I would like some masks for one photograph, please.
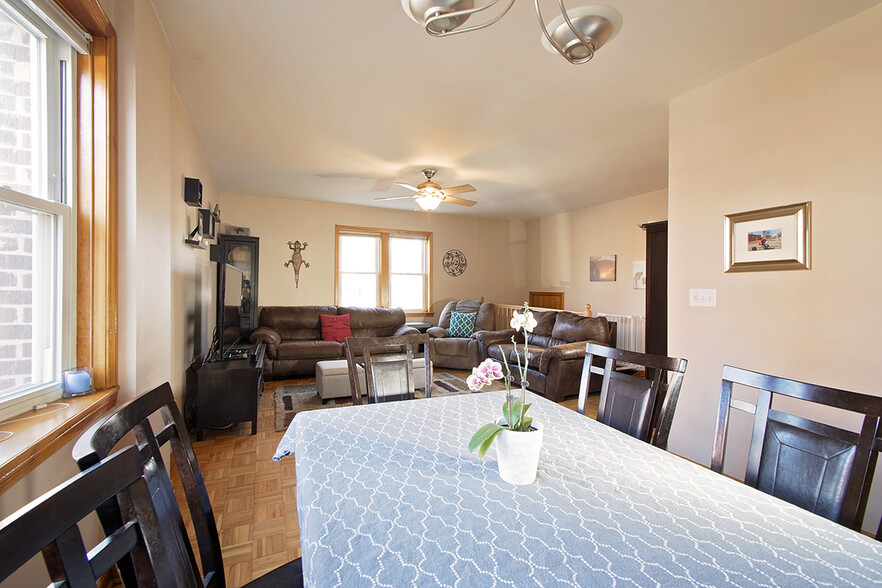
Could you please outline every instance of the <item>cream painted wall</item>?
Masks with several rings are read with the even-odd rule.
[[[172,318],[170,261],[172,242],[170,219],[171,208],[169,190],[171,179],[169,156],[171,141],[170,76],[170,50],[151,1],[134,0],[135,45],[135,145],[136,151],[135,192],[120,196],[135,200],[137,223],[134,235],[121,235],[129,245],[124,263],[135,268],[134,307],[127,318],[135,321],[135,325],[120,323],[120,330],[133,329],[137,332],[135,361],[136,373],[134,388],[120,391],[124,400],[170,379]]]
[[[334,304],[335,225],[357,226],[426,231],[433,233],[434,317],[438,315],[446,302],[454,299],[483,297],[488,301],[502,303],[517,303],[523,295],[523,287],[509,269],[516,247],[509,247],[509,222],[437,213],[426,213],[243,195],[221,194],[222,217],[225,223],[251,228],[251,235],[260,237],[259,306]],[[311,267],[301,267],[299,288],[295,288],[293,270],[282,266],[292,256],[286,242],[297,240],[308,243],[302,254]],[[450,249],[460,249],[468,260],[467,270],[459,277],[447,276],[441,265],[442,256]]]
[[[184,394],[186,368],[195,357],[207,355],[214,321],[214,302],[215,264],[210,262],[208,249],[198,249],[185,244],[184,240],[197,223],[197,208],[186,205],[183,199],[185,177],[199,178],[203,186],[203,208],[212,209],[219,201],[218,192],[206,158],[176,91],[170,87],[171,130],[170,185],[167,192],[170,196],[171,292],[172,317],[171,324],[171,384],[179,399]]]
[[[205,354],[210,337],[214,269],[206,249],[194,249],[183,242],[197,221],[197,209],[183,202],[183,177],[198,177],[203,183],[203,207],[211,207],[219,198],[206,158],[171,81],[170,48],[150,0],[116,0],[108,12],[119,34],[120,92],[120,394],[122,401],[169,380],[178,400],[183,398],[186,368],[194,357]]]
[[[722,365],[727,363],[772,374],[878,395],[882,394],[876,371],[880,325],[879,294],[882,283],[878,230],[882,202],[882,7],[876,7],[672,102],[670,110],[669,257],[669,353],[690,360],[670,440],[671,451],[709,464]],[[723,272],[723,215],[806,201],[812,201],[812,270],[728,274]],[[716,288],[717,308],[695,308],[687,306],[689,288]],[[878,521],[880,492],[876,492],[867,520]]]
[[[643,316],[645,311],[645,290],[634,290],[631,278],[633,261],[645,260],[645,233],[638,225],[667,218],[667,190],[660,190],[579,210],[567,214],[527,223],[528,245],[528,291],[565,291],[565,305],[568,310],[582,311],[586,303],[591,305],[593,312]],[[617,255],[617,278],[615,282],[589,282],[589,257],[601,255]],[[557,258],[565,260],[568,267],[549,272],[546,266],[554,264]],[[554,236],[561,232],[568,232],[569,236],[564,243]],[[553,276],[568,276],[570,281],[555,280]],[[543,236],[543,220],[548,228]],[[569,230],[561,231],[561,225],[567,225]]]

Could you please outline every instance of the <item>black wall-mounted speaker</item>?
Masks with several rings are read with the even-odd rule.
[[[200,179],[185,177],[184,192],[184,201],[190,206],[201,207],[202,203],[202,185]]]

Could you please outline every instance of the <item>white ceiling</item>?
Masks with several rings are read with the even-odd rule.
[[[443,203],[440,212],[518,219],[539,218],[667,187],[668,103],[673,99],[879,3],[875,0],[608,0],[624,17],[623,29],[587,64],[576,66],[543,49],[532,1],[518,0],[505,18],[486,30],[435,39],[405,15],[398,0],[264,0],[252,3],[235,0],[153,0],[172,49],[172,77],[222,192],[292,198],[413,210],[412,200],[373,201],[377,197],[409,194],[394,180],[417,184],[426,165],[438,168],[435,180],[443,186],[471,183],[478,191],[461,196],[478,201],[472,209]]]

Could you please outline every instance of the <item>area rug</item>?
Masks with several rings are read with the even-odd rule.
[[[322,404],[314,384],[304,385],[284,386],[275,390],[275,431],[285,431],[296,414],[304,411],[350,405],[352,404],[351,398],[341,398],[329,400],[326,404]],[[433,374],[432,397],[445,396],[469,393],[468,384],[459,378],[450,374],[439,372]],[[419,398],[424,397],[424,393],[418,389],[415,395]]]

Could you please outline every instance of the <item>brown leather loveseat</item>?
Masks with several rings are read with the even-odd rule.
[[[315,373],[316,362],[345,358],[343,343],[335,340],[323,340],[321,315],[349,315],[351,335],[358,337],[378,337],[419,334],[417,329],[405,325],[406,315],[402,309],[366,308],[325,306],[267,306],[260,310],[258,327],[250,337],[252,344],[262,340],[266,346],[265,372],[266,378],[284,378],[297,375],[309,375]]]
[[[532,311],[538,325],[528,334],[527,389],[540,393],[554,401],[560,401],[569,396],[578,394],[587,341],[615,347],[616,342],[616,322],[610,322],[604,317],[587,317],[567,311]],[[510,340],[516,332],[513,328],[500,331],[485,331],[476,334],[484,358],[490,357],[499,362],[506,358],[514,378],[514,385],[520,386],[520,379],[517,370],[517,352],[523,365],[523,331],[517,332],[518,352]]]

